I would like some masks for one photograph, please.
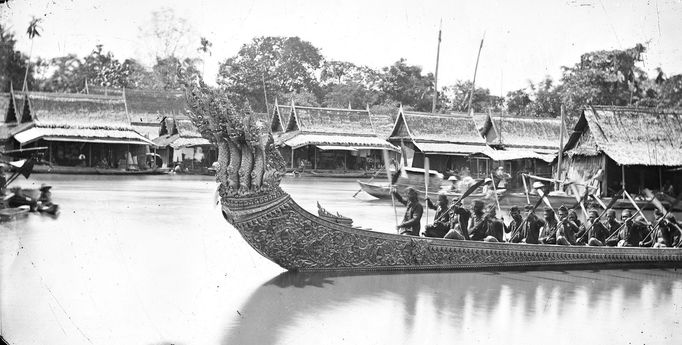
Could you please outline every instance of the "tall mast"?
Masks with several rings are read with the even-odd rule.
[[[480,56],[484,40],[485,34],[484,32],[483,37],[482,37],[478,53],[476,62],[474,75],[473,78],[472,85],[469,97],[468,110],[469,114],[473,114],[472,109],[472,104],[473,96],[475,89],[475,83]]]
[[[564,140],[564,126],[565,120],[564,107],[562,103],[560,110],[561,119],[560,128],[560,145],[558,155],[557,175],[556,178],[557,181],[561,179],[561,169],[563,152]],[[560,189],[559,188],[559,183],[557,182],[556,186],[556,190]]]
[[[438,94],[438,86],[437,88],[438,82],[438,77],[439,57],[441,40],[442,24],[442,19],[441,17],[439,28],[438,38],[437,51],[437,56],[436,60],[434,88],[434,93],[432,107],[432,113],[436,113],[436,109]]]

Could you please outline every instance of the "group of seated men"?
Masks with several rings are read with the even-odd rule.
[[[606,221],[602,222],[598,210],[589,210],[587,219],[583,222],[579,220],[576,212],[562,205],[555,213],[551,207],[545,207],[542,219],[536,215],[531,205],[525,205],[525,219],[519,206],[511,206],[509,213],[512,219],[508,226],[502,218],[498,218],[495,205],[487,205],[481,200],[473,200],[470,209],[463,208],[460,201],[451,205],[446,194],[439,194],[436,205],[427,198],[427,206],[436,211],[434,222],[425,226],[425,231],[421,235],[428,237],[491,242],[503,242],[507,233],[507,241],[514,243],[572,245],[642,247],[682,247],[682,230],[672,214],[665,215],[657,209],[654,212],[654,221],[648,222],[641,214],[626,209],[621,212],[621,221],[616,220],[616,211],[611,209],[606,211]],[[393,193],[396,199],[408,207],[402,222],[397,225],[398,232],[405,235],[420,236],[423,207],[419,202],[418,195],[414,189],[407,188],[407,201],[397,193]]]

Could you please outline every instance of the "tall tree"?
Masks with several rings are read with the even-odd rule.
[[[25,71],[24,82],[23,80],[22,90],[28,90],[28,84],[27,86],[28,77],[29,73],[30,61],[32,54],[34,39],[37,35],[39,37],[42,29],[39,25],[43,18],[37,18],[33,17],[28,26],[26,33],[29,38],[31,42],[31,46],[27,61],[27,67]]]
[[[446,100],[446,105],[448,109],[458,112],[468,112],[469,99],[472,86],[472,81],[457,81],[455,84],[444,87],[442,92]],[[491,95],[489,89],[476,87],[473,93],[472,106],[474,112],[499,111],[503,104],[503,99],[498,96]]]
[[[590,52],[582,55],[580,62],[571,67],[563,67],[563,73],[558,90],[569,114],[577,115],[581,107],[588,104],[615,105],[628,105],[635,104],[643,95],[642,83],[647,80],[646,73],[635,64],[642,61],[642,54],[647,49],[641,44],[637,44],[635,47],[623,50],[600,51]]]
[[[321,89],[316,76],[322,64],[323,58],[318,49],[310,43],[297,37],[256,37],[249,43],[242,46],[237,55],[227,59],[219,65],[218,83],[231,92],[246,95],[254,110],[261,111],[266,111],[264,96],[266,92],[271,97],[279,97],[283,99],[286,94],[297,93],[313,93],[319,99],[321,95]]]
[[[6,30],[7,29],[0,23],[0,90],[4,91],[8,91],[11,83],[16,88],[21,87],[25,76],[28,88],[32,90],[34,83],[33,66],[27,65],[28,57],[15,49],[16,40],[14,34]]]
[[[392,65],[382,69],[382,74],[381,89],[385,94],[387,98],[400,103],[405,107],[420,111],[430,111],[432,104],[432,97],[434,85],[434,79],[433,74],[422,75],[422,69],[420,66],[408,65],[405,59],[403,57]]]

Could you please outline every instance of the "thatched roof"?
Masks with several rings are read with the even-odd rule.
[[[113,97],[124,97],[128,112],[133,123],[158,123],[163,116],[185,115],[187,110],[185,97],[183,93],[178,91],[158,90],[132,89],[106,88],[100,87],[88,87],[89,94],[106,95]]]
[[[295,106],[287,123],[286,131],[300,131],[304,133],[328,133],[343,134],[366,135],[375,136],[368,110],[337,109],[333,108],[315,108],[311,107]]]
[[[57,93],[30,92],[28,96],[29,104],[28,113],[36,126],[45,127],[99,128],[104,129],[132,129],[129,118],[127,116],[123,99],[117,97],[94,95]]]
[[[123,99],[119,97],[77,94],[30,92],[27,97],[27,106],[24,107],[21,121],[26,123],[13,128],[10,134],[23,145],[39,139],[88,142],[144,144],[145,145],[153,144],[134,130],[126,113]],[[20,97],[16,94],[15,99]]]
[[[445,114],[422,113],[418,112],[406,111],[401,107],[397,118],[389,139],[392,140],[407,139],[417,142],[434,142],[484,145],[485,141],[481,136],[477,129],[474,121],[469,115],[461,113]]]
[[[162,118],[160,126],[159,136],[153,140],[156,145],[162,147],[169,146],[175,149],[186,147],[190,147],[206,145],[212,145],[210,141],[202,136],[198,129],[194,125],[189,118],[183,116],[169,117],[171,116]]]
[[[636,108],[609,106],[593,106],[584,109],[577,123],[573,132],[564,149],[570,155],[593,155],[603,153],[607,155],[617,163],[623,165],[674,166],[682,166],[682,112],[676,111],[651,108]]]
[[[273,108],[273,114],[270,123],[272,133],[280,133],[284,132],[287,122],[290,117],[291,113],[291,107],[289,106],[280,105],[276,102]]]
[[[370,118],[374,131],[379,138],[388,139],[392,131],[395,122],[392,116],[388,114],[377,114],[370,112]]]
[[[529,148],[552,149],[558,151],[561,126],[561,120],[553,118],[506,117],[483,115],[477,115],[475,118],[479,131],[486,139],[489,145],[500,145],[506,147]],[[568,136],[567,134],[563,140],[567,140]]]

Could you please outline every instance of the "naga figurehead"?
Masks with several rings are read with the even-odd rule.
[[[268,126],[262,122],[253,119],[248,101],[241,101],[242,98],[223,90],[206,85],[200,76],[179,71],[179,75],[185,90],[185,96],[188,107],[188,116],[203,134],[215,142],[218,148],[218,166],[216,170],[216,180],[220,183],[219,190],[223,202],[236,199],[264,196],[270,193],[281,194],[279,184],[285,171],[285,162],[276,146]],[[236,106],[233,101],[240,102]]]

